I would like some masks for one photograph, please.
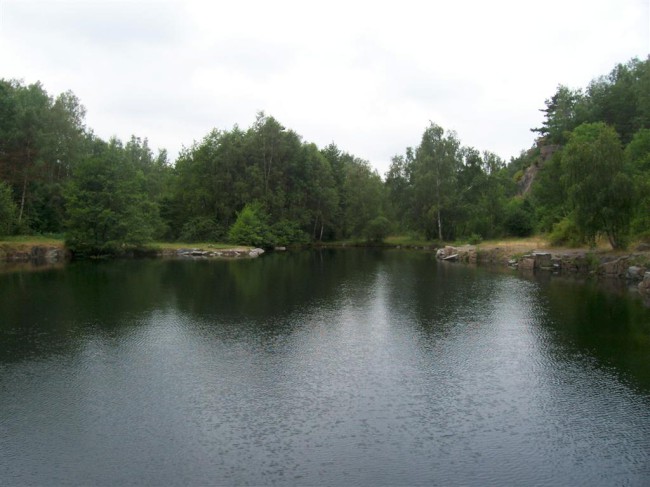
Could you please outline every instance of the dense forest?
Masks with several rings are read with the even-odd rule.
[[[333,145],[320,148],[262,112],[248,129],[214,130],[184,149],[172,163],[163,149],[154,155],[145,138],[103,140],[84,124],[85,108],[71,91],[52,97],[40,83],[27,85],[15,80],[0,80],[0,234],[65,234],[67,246],[81,254],[119,253],[157,240],[190,242],[223,241],[264,247],[355,238],[378,242],[390,234],[403,234],[426,240],[465,240],[473,242],[503,236],[526,236],[538,232],[547,234],[554,243],[571,245],[594,244],[597,238],[606,237],[614,248],[624,248],[631,239],[650,239],[650,61],[634,59],[590,83],[584,90],[561,86],[545,104],[543,126],[532,130],[539,135],[534,147],[507,162],[492,153],[464,146],[456,134],[432,123],[424,129],[419,145],[395,156],[383,179],[368,162]]]

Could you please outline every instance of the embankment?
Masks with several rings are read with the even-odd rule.
[[[64,262],[70,259],[71,255],[62,243],[42,244],[14,243],[8,243],[4,242],[0,244],[0,262],[46,264],[54,264]]]
[[[607,279],[621,279],[637,285],[639,292],[646,298],[650,298],[650,249],[641,245],[636,251],[625,254],[603,251],[592,251],[581,249],[531,249],[503,246],[494,246],[466,245],[458,247],[448,246],[438,249],[436,254],[437,258],[444,261],[483,265],[509,266],[522,272],[548,272],[556,274],[572,274]]]

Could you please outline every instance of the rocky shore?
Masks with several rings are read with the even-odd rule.
[[[228,258],[257,258],[265,252],[262,248],[249,248],[237,247],[239,248],[225,249],[212,249],[192,248],[170,249],[163,249],[157,254],[161,257],[170,258],[176,257],[190,259]]]
[[[545,272],[555,274],[593,276],[600,278],[624,280],[631,284],[635,284],[643,297],[650,300],[650,246],[643,246],[630,253],[621,255],[608,252],[591,252],[586,250],[564,249],[525,249],[508,246],[495,246],[466,245],[462,246],[446,246],[437,250],[436,255],[439,260],[479,265],[507,266],[527,273]],[[63,245],[10,245],[2,244],[0,248],[0,262],[17,263],[30,263],[40,265],[63,263],[71,259],[72,255]],[[257,258],[265,252],[262,248],[235,247],[222,249],[208,248],[163,248],[142,254],[154,257],[190,259],[232,259]]]
[[[21,245],[14,246],[4,245],[0,245],[0,262],[20,263],[51,264],[62,263],[71,258],[70,252],[62,246],[54,245],[35,245],[31,246]]]
[[[12,245],[3,243],[0,247],[0,262],[15,263],[29,263],[37,265],[55,264],[66,262],[72,258],[72,253],[62,245],[36,245],[22,244]],[[127,254],[127,258],[133,256],[194,259],[222,258],[226,259],[255,258],[266,252],[261,248],[234,247],[225,249],[183,248],[179,249],[169,248],[146,250],[140,252]]]
[[[556,251],[542,250],[534,250],[523,252],[515,252],[511,249],[500,247],[486,247],[467,245],[458,247],[446,246],[437,250],[436,256],[439,260],[451,262],[461,262],[471,264],[508,266],[523,272],[546,272],[558,274],[571,274],[613,279],[623,279],[632,284],[636,284],[641,295],[650,299],[650,249],[643,246],[633,253],[622,255],[607,253],[590,252],[585,250],[569,250],[565,249]]]

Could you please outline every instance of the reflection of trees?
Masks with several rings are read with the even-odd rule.
[[[170,295],[161,285],[161,273],[164,263],[160,261],[113,261],[109,262],[83,262],[71,264],[63,269],[54,269],[38,272],[17,272],[0,275],[0,338],[0,342],[9,345],[0,350],[0,360],[4,358],[1,353],[29,354],[44,349],[57,349],[72,346],[84,329],[90,327],[99,327],[102,331],[113,333],[124,325],[124,316],[138,316],[157,308],[164,307],[170,302]]]
[[[169,262],[166,279],[173,286],[179,309],[185,312],[205,317],[217,313],[222,317],[260,319],[275,318],[286,314],[316,299],[331,299],[344,272],[346,258],[329,257],[324,262],[322,252],[271,253],[255,260],[182,262]]]
[[[644,307],[640,301],[631,296],[623,296],[601,290],[597,284],[566,280],[551,280],[548,286],[544,287],[544,296],[548,301],[548,314],[551,325],[571,348],[575,348],[594,356],[603,364],[617,367],[628,373],[645,388],[650,390],[650,363],[647,358],[650,354],[650,309]]]
[[[0,274],[0,363],[48,353],[68,350],[89,333],[101,333],[112,338],[128,333],[157,311],[175,310],[194,321],[232,327],[254,326],[274,335],[295,324],[294,313],[327,313],[345,306],[349,310],[364,309],[372,299],[382,300],[392,320],[399,316],[399,326],[408,326],[422,336],[445,333],[458,324],[470,324],[498,304],[495,286],[498,280],[512,277],[464,266],[439,264],[430,253],[350,249],[268,254],[259,259],[230,261],[136,260],[72,263],[64,269]],[[536,301],[545,308],[539,326],[551,328],[561,342],[628,372],[650,389],[650,312],[638,300],[605,292],[592,285],[554,278],[543,281],[535,279]],[[378,275],[382,276],[381,296],[376,296]]]

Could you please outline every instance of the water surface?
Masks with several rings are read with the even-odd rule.
[[[430,253],[351,250],[276,254],[249,261],[153,261],[82,262],[49,271],[0,273],[0,479],[2,484],[183,485],[649,485],[650,478],[650,311],[631,297],[604,293],[592,285],[560,280],[543,281],[437,262]]]

